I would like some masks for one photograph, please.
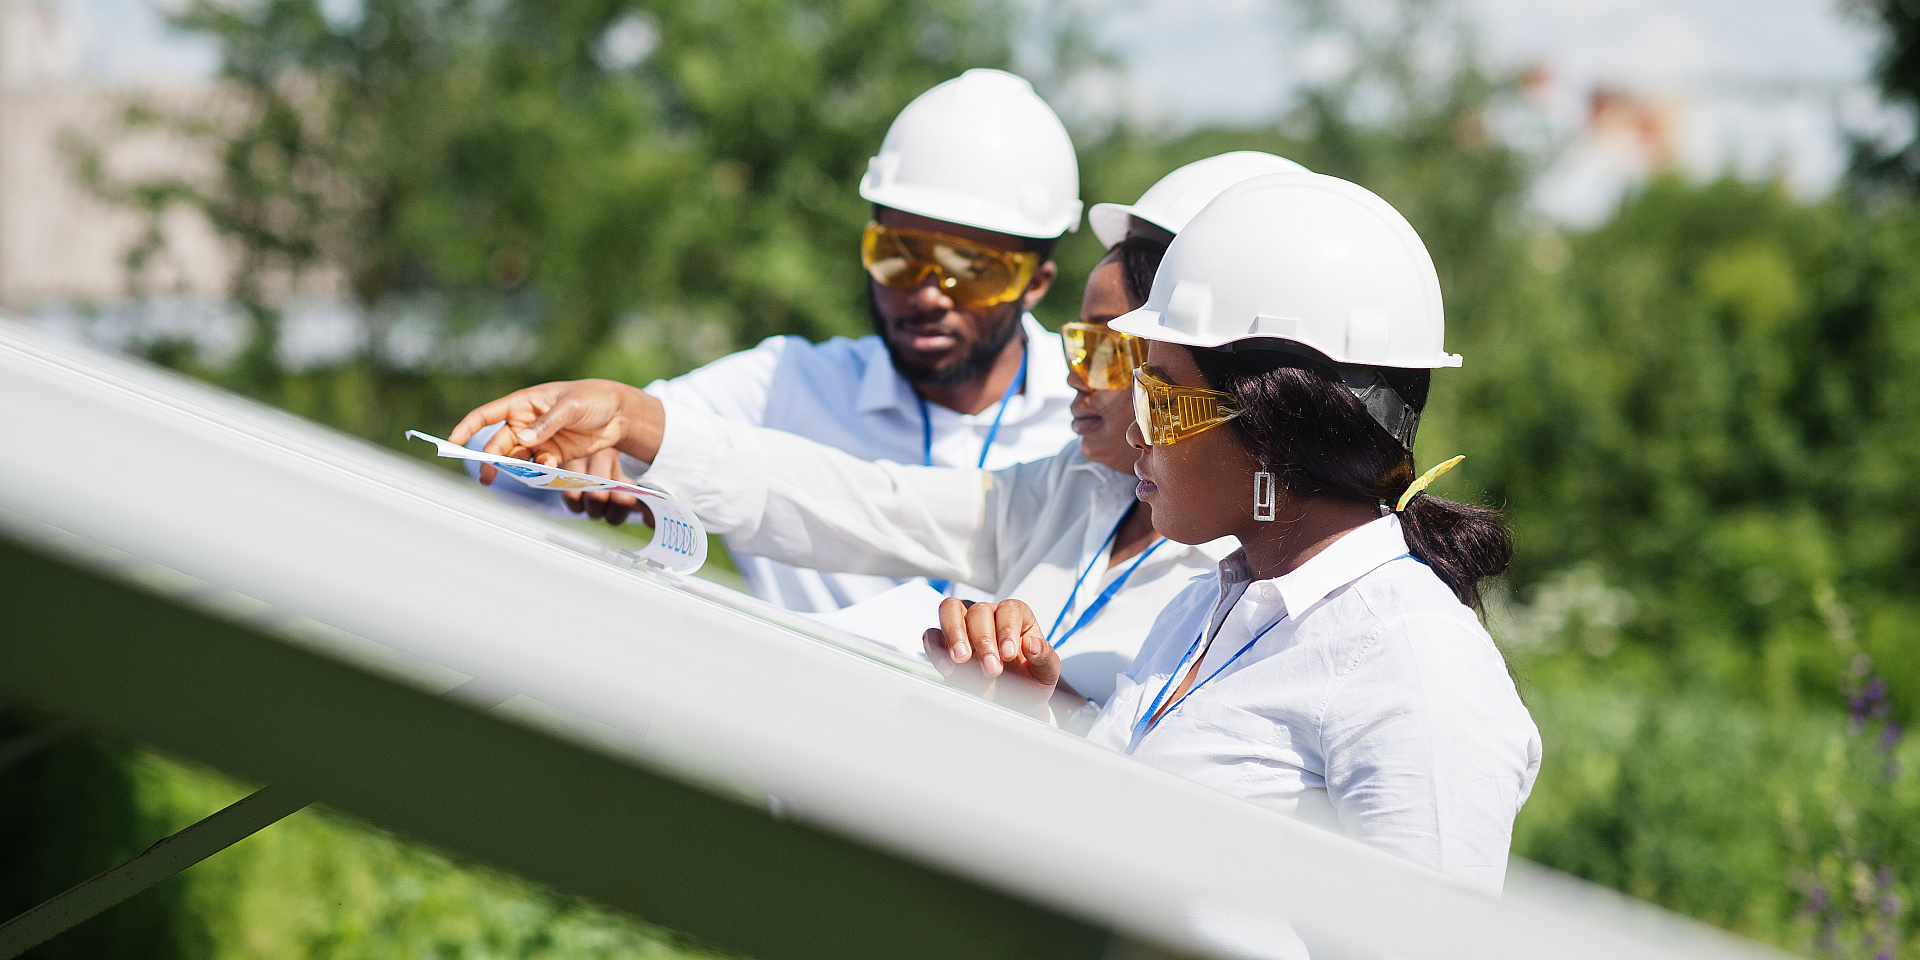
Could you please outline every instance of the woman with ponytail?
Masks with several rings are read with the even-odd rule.
[[[1025,603],[942,604],[942,627],[926,634],[928,654],[952,682],[1073,729],[1155,766],[1331,828],[1492,893],[1503,885],[1513,820],[1530,790],[1542,756],[1539,736],[1478,613],[1481,581],[1504,570],[1512,550],[1496,511],[1450,502],[1427,490],[1459,457],[1418,474],[1411,449],[1434,369],[1460,363],[1442,350],[1441,292],[1431,261],[1413,228],[1383,200],[1347,181],[1300,172],[1252,179],[1220,195],[1174,238],[1143,307],[1112,322],[1111,328],[1151,341],[1135,383],[1138,494],[1160,535],[1184,544],[1235,536],[1243,547],[1169,604],[1105,706],[1075,705],[1056,688],[1059,662]]]

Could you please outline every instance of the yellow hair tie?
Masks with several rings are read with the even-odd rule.
[[[1413,482],[1400,497],[1395,507],[1394,513],[1402,512],[1413,497],[1427,489],[1434,480],[1454,467],[1464,459],[1464,455],[1458,455],[1428,470]]]

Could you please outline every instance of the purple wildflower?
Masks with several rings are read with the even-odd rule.
[[[1825,886],[1816,880],[1810,886],[1806,893],[1806,901],[1805,908],[1808,913],[1816,915],[1824,913],[1830,907],[1830,898]]]

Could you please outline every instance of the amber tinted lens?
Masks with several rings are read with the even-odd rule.
[[[1167,383],[1140,368],[1135,374],[1135,416],[1148,445],[1165,445],[1174,443],[1240,416],[1242,412],[1229,395],[1201,388],[1183,387]]]
[[[876,281],[891,288],[910,289],[921,281],[931,266],[920,261],[902,238],[885,230],[877,224],[869,224],[863,235],[862,249],[863,263],[870,274]]]
[[[1137,426],[1145,442],[1149,445],[1158,445],[1151,409],[1151,401],[1146,383],[1143,377],[1136,375],[1133,391],[1134,412]]]
[[[894,289],[914,289],[932,273],[942,288],[955,300],[974,305],[989,305],[1009,301],[1022,293],[1038,258],[1036,254],[1002,252],[943,235],[868,224],[862,242],[863,263],[875,281]]]
[[[1138,338],[1115,332],[1100,324],[1070,323],[1063,326],[1061,332],[1068,365],[1092,390],[1128,389],[1133,383],[1133,370],[1145,356]]]
[[[1013,285],[1015,270],[1011,263],[987,250],[952,241],[940,242],[925,243],[925,258],[937,266],[943,278],[942,285],[955,299],[973,303],[996,302],[1002,300]]]

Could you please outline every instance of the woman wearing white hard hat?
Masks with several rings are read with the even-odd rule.
[[[592,381],[532,388],[476,411],[462,426],[513,418],[513,402],[592,401],[571,409],[619,409],[624,402],[639,410],[618,445],[651,462],[646,477],[677,492],[736,549],[814,568],[898,576],[921,575],[974,584],[996,598],[1025,597],[1047,621],[1050,641],[1060,651],[1065,686],[1093,702],[1104,701],[1138,650],[1155,615],[1195,577],[1206,573],[1236,545],[1229,541],[1192,545],[1164,540],[1134,496],[1136,451],[1128,443],[1133,369],[1144,356],[1144,342],[1109,332],[1106,322],[1143,304],[1169,238],[1214,195],[1250,175],[1305,168],[1273,155],[1243,152],[1197,161],[1167,175],[1131,207],[1103,203],[1094,222],[1109,250],[1088,279],[1079,321],[1063,328],[1076,441],[1051,458],[996,471],[919,468],[868,462],[791,434],[735,424],[670,402],[664,407],[637,391]],[[563,446],[591,422],[519,430],[537,454]],[[922,619],[894,629],[902,645],[918,653],[920,629],[934,621],[937,598],[927,595]],[[889,610],[912,604],[912,598],[881,597],[874,602]],[[855,618],[830,614],[829,622],[847,624]]]
[[[1113,322],[1112,328],[1151,341],[1135,390],[1139,493],[1161,535],[1187,544],[1234,536],[1244,546],[1167,607],[1105,708],[1062,718],[1095,740],[1179,775],[1317,822],[1493,893],[1503,883],[1512,824],[1537,774],[1541,741],[1495,646],[1475,615],[1480,581],[1505,569],[1511,546],[1496,512],[1439,499],[1426,488],[1452,461],[1417,476],[1411,449],[1433,369],[1460,362],[1442,350],[1441,294],[1434,268],[1416,232],[1386,202],[1352,183],[1314,174],[1283,174],[1246,181],[1215,198],[1173,241],[1145,306]],[[1026,604],[1012,601],[942,607],[943,628],[927,632],[928,653],[950,678],[1038,716],[1059,716],[1058,659]]]

